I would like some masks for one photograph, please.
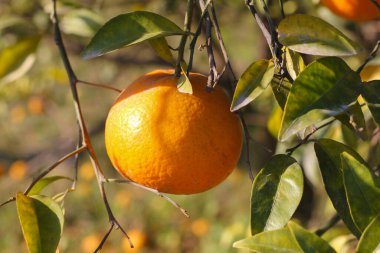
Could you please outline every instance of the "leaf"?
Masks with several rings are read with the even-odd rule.
[[[380,126],[380,80],[375,80],[365,83],[364,84],[362,90],[362,95],[368,104],[368,107],[376,123]]]
[[[341,159],[343,171],[344,184],[350,211],[354,221],[362,232],[368,225],[380,212],[380,178],[374,176],[370,168],[364,163],[357,160],[352,156],[344,151],[341,155]]]
[[[311,253],[316,252],[331,253],[335,252],[328,243],[313,233],[309,232],[293,222],[291,220],[285,228],[263,232],[234,243],[232,246],[236,248],[247,249],[254,252],[267,253]]]
[[[61,236],[63,224],[63,213],[58,204],[48,197],[40,196],[35,196],[31,197],[23,195],[22,193],[18,193],[16,197],[16,202],[18,214],[23,233],[28,249],[30,253],[55,253]]]
[[[231,111],[236,111],[248,104],[258,97],[267,87],[270,83],[273,78],[274,74],[274,65],[272,61],[266,60],[259,60],[252,63],[244,72],[240,78],[238,82],[234,93],[233,100],[231,106]]]
[[[92,11],[88,9],[76,9],[66,14],[62,19],[61,24],[62,30],[67,34],[72,34],[85,37],[89,37],[94,35],[96,31],[98,31],[104,22],[102,17]]]
[[[360,51],[360,47],[332,25],[319,18],[302,14],[297,14],[288,16],[279,23],[278,30],[278,38],[281,44],[288,47],[293,50],[301,53],[314,55],[327,56],[344,56],[355,55]]]
[[[0,52],[0,78],[9,82],[14,80],[25,74],[30,68],[34,62],[34,57],[31,56],[35,51],[38,45],[40,38],[39,36],[33,36],[21,40],[9,47]]]
[[[53,177],[49,177],[43,178],[36,183],[31,189],[28,194],[29,196],[34,195],[36,195],[40,193],[45,187],[54,182],[58,180],[65,179],[72,181],[74,181],[70,178],[61,176],[51,176]]]
[[[358,253],[366,253],[370,252],[377,253],[380,251],[380,215],[379,213],[371,222],[364,231],[359,241],[356,251]]]
[[[174,59],[172,53],[166,40],[163,36],[162,38],[159,38],[148,40],[151,46],[159,57],[165,61],[173,65],[174,65]]]
[[[288,227],[291,232],[295,238],[300,247],[302,248],[302,252],[309,253],[313,253],[313,252],[317,253],[319,252],[328,253],[332,253],[336,251],[325,241],[319,237],[314,233],[311,233],[295,223],[291,221],[288,223]]]
[[[272,136],[273,138],[277,138],[280,128],[282,116],[282,110],[280,106],[276,106],[272,113],[271,114],[267,123],[267,127],[268,131]]]
[[[113,18],[101,27],[81,54],[82,58],[89,59],[96,57],[123,47],[129,46],[151,39],[175,35],[180,35],[185,33],[184,31],[171,21],[164,17],[151,12],[141,11],[133,12],[119,15]]]
[[[181,64],[181,71],[182,69],[181,75],[177,81],[177,87],[178,91],[182,93],[193,94],[192,85],[186,73],[186,72],[182,66]]]
[[[300,73],[304,70],[305,66],[303,59],[300,54],[288,48],[285,49],[285,51],[286,67],[288,72],[293,79],[294,81]]]
[[[286,155],[281,154],[273,156],[263,169],[258,174],[255,178],[252,189],[251,204],[251,230],[252,236],[263,231],[273,230],[281,228],[286,225],[294,213],[301,200],[303,189],[303,175],[300,167],[295,159]]]
[[[345,152],[356,158],[359,161],[364,162],[360,155],[348,146],[330,139],[319,139],[314,145],[315,152],[317,157],[325,187],[334,207],[337,211],[339,215],[350,230],[355,236],[360,237],[361,232],[353,220],[351,216],[344,186],[340,155]]]
[[[280,80],[276,78],[273,78],[271,85],[273,93],[277,102],[281,108],[283,110],[284,110],[287,99],[288,96],[292,85],[287,79]],[[281,125],[280,123],[279,127]]]
[[[343,113],[335,116],[335,118],[339,120],[342,124],[346,125],[349,129],[357,134],[362,140],[366,140],[368,137],[366,129],[366,124],[363,112],[362,111],[361,106],[358,101],[351,106]]]
[[[358,98],[361,83],[359,75],[348,67],[348,66],[342,59],[335,57],[328,57],[319,59],[308,65],[305,69],[296,79],[292,86],[285,106],[279,139],[284,140],[288,139],[291,135],[311,125],[319,122],[327,116],[334,116],[346,110],[350,104],[354,102]]]

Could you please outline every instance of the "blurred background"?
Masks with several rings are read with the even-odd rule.
[[[23,191],[39,172],[75,148],[78,134],[71,94],[66,74],[52,36],[52,29],[50,20],[51,4],[49,0],[0,0],[0,203],[19,191]],[[176,209],[159,197],[130,185],[107,185],[106,189],[115,215],[131,237],[137,248],[131,250],[119,231],[114,231],[102,252],[239,252],[232,247],[233,242],[249,236],[250,208],[250,184],[244,150],[238,167],[226,181],[208,192],[189,196],[170,196],[190,213],[191,219],[186,218]],[[118,14],[139,10],[151,11],[165,16],[182,26],[187,1],[166,0],[146,1],[118,0],[58,1],[58,8],[64,40],[73,67],[79,79],[92,82],[106,84],[122,89],[140,75],[158,68],[171,68],[156,55],[147,42],[88,61],[83,60],[78,56],[91,37],[104,22]],[[65,198],[65,225],[58,252],[93,252],[109,227],[106,211],[100,196],[92,167],[84,153],[80,160],[77,190]],[[215,0],[217,14],[233,68],[238,76],[255,60],[269,58],[268,48],[254,20],[243,1]],[[243,111],[255,142],[251,143],[250,155],[255,174],[274,153],[282,152],[293,143],[278,143],[274,136],[279,123],[276,114],[276,103],[269,88],[265,93]],[[306,145],[294,154],[305,170],[305,190],[303,199],[295,217],[304,226],[313,230],[325,223],[335,213],[325,193],[312,146]],[[117,177],[106,155],[104,144],[104,120],[118,93],[78,84],[84,116],[103,169],[108,177]],[[316,1],[303,0],[285,1],[285,14],[306,13],[320,17],[342,30],[347,35],[369,49],[380,36],[380,22],[352,23],[337,17]],[[15,202],[0,208],[0,253],[27,252],[18,221]],[[320,134],[358,147],[360,153],[373,164],[377,164],[380,156],[380,147],[375,154],[368,154],[371,143],[362,143],[337,122]],[[325,238],[344,252],[349,252],[355,242],[342,225],[326,234]],[[208,69],[206,50],[196,50],[193,71],[208,74]],[[61,180],[43,191],[47,195],[52,196],[70,187],[70,181]],[[70,159],[51,174],[73,177],[74,160]],[[351,67],[356,68],[367,55],[368,50],[359,55],[345,59]],[[272,15],[277,22],[280,18],[279,1],[268,1]],[[223,66],[219,48],[216,44],[217,67]],[[196,28],[200,14],[198,8],[194,15],[193,32]],[[178,44],[178,37],[169,37],[169,44],[175,48]],[[203,34],[198,40],[197,49],[204,41]],[[304,57],[308,64],[314,57]],[[222,79],[221,85],[226,86],[227,80]]]

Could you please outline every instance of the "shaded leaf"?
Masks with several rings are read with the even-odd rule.
[[[335,118],[339,120],[342,124],[346,125],[349,129],[357,134],[361,139],[365,140],[368,138],[366,128],[366,124],[363,112],[359,103],[360,102],[357,102],[352,105],[343,113],[335,116]]]
[[[251,102],[261,94],[267,87],[270,83],[273,78],[274,74],[274,65],[272,61],[266,60],[259,60],[252,63],[244,72],[240,78],[238,82],[234,93],[233,100],[231,106],[231,111],[235,111],[243,107]]]
[[[73,181],[72,179],[67,177],[61,176],[50,176],[52,177],[47,177],[43,178],[36,183],[31,189],[28,194],[30,196],[39,194],[45,187],[54,182],[58,180],[64,179],[68,180]]]
[[[285,55],[286,63],[286,67],[288,72],[293,79],[294,81],[300,73],[304,70],[305,66],[303,59],[300,54],[288,48],[286,48]]]
[[[92,11],[88,9],[76,9],[66,14],[62,19],[61,24],[62,31],[68,34],[72,34],[85,37],[89,37],[94,35],[96,31],[98,31],[104,22],[102,17]]]
[[[254,252],[267,253],[273,253],[277,252],[284,253],[311,253],[316,252],[333,253],[335,252],[328,243],[313,233],[309,232],[293,222],[291,220],[285,228],[269,231],[263,232],[240,241],[234,243],[233,246],[237,248],[247,249]]]
[[[358,45],[348,38],[341,32],[333,26],[319,18],[302,14],[296,14],[294,15],[288,16],[281,21],[278,27],[278,38],[281,43],[282,44],[297,52],[314,55],[329,56],[345,56],[357,54],[360,49]]]
[[[274,94],[276,100],[282,110],[284,110],[287,99],[288,96],[292,85],[287,79],[280,80],[274,77],[271,83],[272,90]]]
[[[361,232],[353,220],[352,216],[351,216],[344,186],[340,155],[345,152],[356,158],[358,161],[365,162],[358,153],[357,153],[350,147],[341,143],[328,139],[319,139],[314,145],[315,152],[318,159],[320,169],[326,190],[331,200],[334,207],[337,211],[339,215],[350,230],[355,236],[360,237]]]
[[[375,80],[367,83],[364,83],[362,91],[362,95],[368,104],[368,107],[376,123],[380,126],[380,80]]]
[[[347,64],[342,59],[335,57],[325,57],[317,60],[307,66],[300,74],[292,85],[285,107],[279,138],[281,140],[285,140],[294,134],[310,125],[320,122],[327,116],[334,116],[346,110],[350,104],[357,100],[359,93],[361,80],[358,74],[349,68]]]
[[[371,252],[376,253],[380,251],[380,214],[375,218],[373,219],[364,231],[359,241],[356,251],[358,253],[366,253]]]
[[[0,79],[7,79],[7,82],[12,81],[18,78],[24,74],[29,70],[33,63],[35,58],[32,55],[35,51],[38,45],[40,38],[39,36],[32,36],[34,37],[29,37],[21,40],[9,47],[0,52]]]
[[[302,171],[296,160],[289,156],[280,154],[273,156],[269,162],[265,166],[258,174],[255,178],[252,189],[251,204],[251,230],[252,236],[263,231],[273,230],[281,228],[286,225],[294,213],[301,200],[303,189],[303,176]]]
[[[18,214],[23,233],[28,249],[30,253],[55,253],[61,236],[63,224],[63,214],[61,209],[58,204],[48,197],[40,196],[35,196],[31,197],[23,195],[22,193],[18,193],[16,197],[16,202]]]
[[[368,225],[380,212],[380,178],[374,176],[370,168],[364,163],[357,160],[352,156],[344,151],[341,155],[344,183],[348,202],[351,214],[356,225],[363,231]]]
[[[166,40],[163,36],[162,38],[159,38],[148,40],[151,46],[159,57],[165,61],[173,65],[174,65],[175,62],[172,53]]]
[[[84,50],[81,55],[84,59],[88,59],[96,57],[120,48],[136,44],[150,39],[164,37],[174,35],[180,35],[185,33],[184,31],[171,21],[164,17],[151,12],[141,11],[133,12],[119,15],[113,18],[101,27]]]

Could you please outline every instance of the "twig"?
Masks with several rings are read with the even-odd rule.
[[[81,135],[83,138],[83,145],[87,147],[87,150],[96,175],[97,180],[99,188],[111,225],[116,224],[123,232],[126,237],[129,241],[131,247],[133,246],[132,242],[115,218],[109,205],[107,197],[105,192],[103,183],[105,180],[104,174],[101,168],[97,157],[92,145],[91,141],[83,116],[80,104],[79,99],[77,88],[77,84],[78,80],[71,66],[62,37],[59,25],[59,22],[56,7],[56,0],[52,0],[53,6],[52,20],[54,28],[54,36],[56,44],[58,48],[64,65],[69,79],[75,110],[76,115],[79,127],[81,131]],[[111,230],[115,227],[111,226]]]
[[[379,48],[380,44],[380,40],[378,40],[375,45],[373,49],[366,59],[359,67],[356,71],[358,73],[360,73],[369,62],[373,59],[374,59]]]
[[[208,88],[211,89],[214,87],[218,77],[218,73],[216,67],[212,43],[212,39],[211,34],[212,24],[208,13],[207,11],[205,16],[206,32],[206,46],[209,64],[209,69],[210,67],[207,85]]]
[[[81,80],[77,80],[77,83],[80,83],[96,87],[112,90],[117,92],[120,93],[123,91],[121,90],[111,86],[102,84],[98,84],[86,81]]]
[[[369,0],[377,7],[380,11],[380,4],[375,0]]]
[[[75,155],[79,154],[80,153],[86,149],[86,146],[83,146],[79,148],[66,155],[60,159],[50,166],[35,178],[33,180],[31,183],[24,192],[25,195],[27,195],[36,183],[44,177],[59,165],[63,162]],[[1,207],[7,204],[16,200],[16,198],[15,197],[11,197],[6,201],[1,204],[0,203],[0,207]]]
[[[286,151],[288,155],[292,155],[293,152],[301,146],[307,143],[311,136],[317,132],[319,130],[327,126],[328,126],[337,120],[335,117],[334,119],[333,119],[318,127],[314,129],[313,130],[313,131],[304,137],[298,144],[293,147],[286,150]]]
[[[160,197],[164,198],[166,200],[170,203],[175,207],[180,210],[182,214],[183,214],[187,217],[189,217],[189,216],[186,210],[184,209],[177,203],[173,200],[167,196],[158,191],[158,190],[147,187],[143,185],[137,183],[131,180],[125,179],[106,179],[106,182],[111,183],[124,183],[133,185],[137,187],[153,193]]]
[[[284,7],[283,0],[279,0],[280,7],[281,13],[282,18],[286,18],[285,17]]]
[[[247,164],[249,168],[249,176],[252,183],[254,179],[252,165],[250,159],[250,140],[252,139],[249,132],[246,122],[242,113],[240,112],[239,111],[239,116],[241,120],[244,132],[246,144],[246,157],[245,159]]]
[[[315,231],[315,234],[319,236],[321,236],[335,225],[339,222],[341,218],[340,218],[338,214],[335,214],[326,225],[319,229]]]
[[[79,156],[77,153],[74,158],[75,159],[74,164],[74,180],[73,182],[70,190],[73,191],[76,189],[76,185],[78,180],[78,172],[79,160]],[[83,141],[82,139],[83,139],[80,128],[78,126],[78,142],[76,148],[77,146],[77,150]]]
[[[185,47],[188,36],[189,35],[191,26],[193,9],[194,5],[194,0],[188,0],[187,3],[187,10],[185,15],[184,28],[185,33],[182,37],[178,48],[178,54],[176,66],[174,75],[177,77],[180,77],[181,71],[181,64],[183,60],[184,52]]]

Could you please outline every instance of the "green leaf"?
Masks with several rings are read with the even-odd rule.
[[[33,64],[35,59],[32,55],[35,51],[37,47],[40,40],[40,36],[33,36],[21,40],[9,47],[0,52],[0,79],[6,80],[8,82],[15,80],[26,73],[30,69]]]
[[[279,138],[281,140],[285,140],[294,134],[310,125],[320,122],[327,116],[334,116],[346,110],[351,103],[355,102],[359,94],[361,81],[359,75],[348,67],[348,66],[342,59],[335,57],[325,57],[317,60],[307,66],[300,74],[292,85],[285,107]]]
[[[282,110],[284,110],[287,99],[288,96],[292,85],[287,79],[280,80],[274,77],[271,83],[271,87],[276,100]],[[281,123],[279,126],[280,127]]]
[[[67,177],[61,176],[51,176],[53,177],[49,177],[43,178],[36,183],[31,189],[28,194],[29,196],[33,195],[37,195],[38,194],[46,187],[50,184],[58,180],[64,179],[68,180],[73,181],[72,179]]]
[[[76,9],[66,14],[62,19],[61,24],[62,31],[68,34],[72,34],[85,37],[89,37],[94,35],[96,31],[98,31],[104,22],[102,17],[92,11],[88,9]]]
[[[278,134],[280,130],[281,121],[282,117],[282,110],[280,106],[276,106],[272,113],[271,114],[267,123],[267,127],[268,131],[272,136],[273,138],[277,138]]]
[[[311,253],[316,252],[331,253],[335,252],[328,243],[313,233],[307,231],[294,223],[291,220],[285,228],[263,232],[234,243],[232,246],[236,248],[247,249],[254,252],[267,253]]]
[[[359,161],[364,162],[360,155],[348,146],[330,139],[320,139],[315,143],[314,147],[317,158],[326,190],[331,200],[334,207],[337,211],[339,215],[350,230],[355,236],[360,237],[361,232],[353,220],[352,216],[351,216],[344,186],[340,155],[345,152],[353,156]]]
[[[40,196],[35,196],[31,197],[23,195],[22,193],[18,193],[16,197],[16,202],[18,214],[23,233],[28,249],[30,253],[55,253],[61,236],[63,224],[63,213],[58,204],[48,197]]]
[[[250,65],[244,72],[240,78],[238,82],[234,93],[233,100],[231,106],[231,111],[235,111],[243,107],[251,102],[261,94],[268,86],[273,78],[274,74],[274,65],[272,61],[266,60],[257,60]]]
[[[291,221],[288,223],[288,227],[291,232],[302,249],[302,252],[309,253],[316,253],[320,252],[327,253],[332,253],[336,251],[325,241],[319,237],[314,233],[311,233],[295,223]]]
[[[335,116],[335,118],[339,120],[342,124],[346,125],[349,129],[357,134],[362,140],[366,140],[368,137],[366,129],[366,124],[363,112],[362,111],[361,106],[358,101],[352,105],[343,113]]]
[[[380,178],[376,177],[364,162],[359,161],[349,154],[344,151],[341,155],[341,159],[343,171],[344,184],[350,211],[354,221],[357,225],[362,232],[368,225],[380,212]]]
[[[305,66],[303,59],[300,54],[288,48],[285,49],[285,51],[286,67],[288,72],[293,79],[294,81],[300,73],[304,70]]]
[[[166,39],[163,37],[161,38],[159,38],[148,40],[151,46],[159,57],[165,61],[172,65],[174,65],[175,62],[173,56]]]
[[[181,71],[182,69],[181,76],[178,78],[177,83],[177,87],[178,91],[182,93],[193,94],[192,84],[191,83],[188,76],[187,76],[186,72],[182,66],[181,64]]]
[[[369,109],[376,123],[380,126],[380,80],[375,80],[363,84],[362,95],[368,104]]]
[[[286,225],[294,213],[301,200],[303,189],[303,175],[300,167],[295,159],[286,155],[281,154],[273,156],[263,169],[258,174],[255,178],[252,189],[251,204],[251,230],[252,236],[263,231],[273,230],[281,228]]]
[[[380,214],[375,218],[374,218],[364,231],[359,241],[356,251],[358,253],[366,253],[371,252],[376,253],[380,251]]]
[[[341,32],[333,26],[319,18],[302,14],[296,14],[294,15],[288,16],[281,21],[278,27],[278,38],[281,43],[282,44],[297,52],[314,55],[329,56],[348,56],[357,54],[360,49],[358,45],[348,38]]]
[[[154,13],[143,11],[138,11],[119,15],[110,20],[104,25],[98,31],[84,50],[81,55],[84,59],[88,59],[96,57],[120,48],[130,46],[150,39],[176,35],[181,35],[185,33],[184,31],[171,21],[164,17]]]

